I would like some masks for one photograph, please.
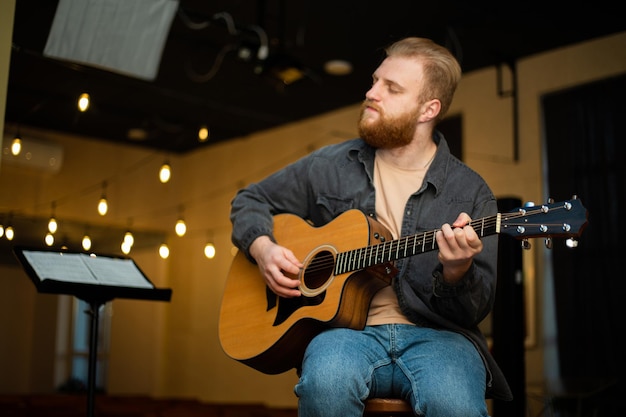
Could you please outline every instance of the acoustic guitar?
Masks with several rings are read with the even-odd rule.
[[[327,327],[344,327],[359,329],[364,327],[370,302],[376,292],[390,283],[396,271],[392,261],[438,249],[433,230],[393,240],[384,226],[358,210],[348,210],[323,227],[316,227],[295,215],[279,214],[274,217],[274,235],[277,243],[290,249],[305,264],[299,274],[301,297],[280,298],[267,287],[256,264],[251,263],[241,251],[234,258],[226,282],[219,316],[219,340],[224,351],[230,357],[264,373],[277,374],[299,366],[306,347],[313,337]],[[505,234],[522,241],[528,247],[528,238],[545,237],[548,245],[553,237],[569,238],[573,246],[587,223],[587,211],[579,200],[575,198],[568,201],[521,208],[479,219],[472,220],[470,224],[481,238],[495,234]]]

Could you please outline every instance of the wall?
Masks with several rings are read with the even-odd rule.
[[[0,114],[4,116],[6,106],[6,93],[8,78],[8,72],[10,57],[12,33],[13,31],[13,17],[15,9],[15,0],[7,0],[0,3],[0,99]],[[0,132],[4,130],[4,117],[0,121]],[[2,146],[2,137],[0,137],[0,149]]]
[[[58,173],[40,173],[0,164],[0,208],[14,207],[34,215],[49,215],[50,201],[64,195],[66,203],[58,207],[57,216],[89,222],[108,222],[119,227],[131,218],[135,227],[167,232],[172,256],[162,261],[152,248],[130,253],[158,286],[173,288],[173,299],[168,303],[127,300],[113,300],[111,360],[108,391],[113,394],[143,393],[156,396],[192,397],[214,402],[264,402],[272,406],[296,406],[292,389],[296,379],[294,371],[274,376],[263,375],[224,356],[217,338],[218,318],[221,296],[232,258],[228,213],[230,200],[239,187],[261,178],[317,147],[354,136],[358,110],[357,105],[299,123],[207,148],[188,155],[170,158],[174,174],[171,184],[159,184],[155,177],[164,156],[134,147],[122,147],[34,130],[27,133],[60,144],[64,150],[64,165]],[[463,113],[464,160],[487,179],[497,196],[517,196],[524,200],[544,201],[546,197],[542,182],[540,97],[543,93],[626,72],[626,33],[525,59],[518,63],[519,97],[519,161],[513,161],[512,99],[497,97],[496,69],[490,68],[465,75],[450,113]],[[46,328],[54,328],[54,295],[39,295],[18,266],[2,265],[0,269],[0,331],[4,338],[0,346],[0,392],[52,391],[51,369],[44,367],[55,345]],[[538,308],[543,305],[542,251],[539,243],[524,256],[525,273]],[[527,351],[527,376],[530,382],[543,378],[543,349],[541,311],[535,317],[536,334]],[[95,204],[103,178],[110,179],[111,215],[101,220],[95,213]],[[185,206],[184,215],[190,229],[181,239],[171,232],[179,205]],[[216,258],[208,261],[201,252],[208,238],[214,241],[218,250]],[[576,190],[554,190],[556,199],[567,199]]]

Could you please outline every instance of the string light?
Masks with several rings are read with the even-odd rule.
[[[5,228],[4,233],[7,239],[8,240],[10,241],[14,239],[14,232],[13,227],[9,225]]]
[[[22,141],[18,134],[16,135],[12,141],[11,146],[11,152],[13,156],[17,156],[21,153],[22,145]]]
[[[129,254],[132,248],[132,245],[129,245],[127,241],[125,240],[123,240],[121,244],[121,250],[125,255]]]
[[[90,237],[86,232],[82,239],[82,243],[81,241],[82,246],[85,251],[89,251],[91,248],[92,243]]]
[[[179,209],[179,217],[175,225],[175,233],[180,237],[184,236],[186,232],[187,228],[187,227],[182,214],[184,210],[183,206],[182,205]]]
[[[162,243],[159,248],[159,254],[162,259],[166,259],[169,257],[169,253],[170,253],[168,245],[166,243]]]
[[[90,95],[87,93],[82,93],[79,97],[77,102],[77,106],[80,112],[84,112],[89,108],[90,104]]]
[[[171,177],[171,167],[168,161],[166,160],[161,167],[159,173],[159,178],[161,183],[168,183]]]
[[[0,237],[1,239],[4,235],[5,230],[3,224],[0,224]]]
[[[204,253],[207,259],[212,259],[215,257],[216,251],[215,247],[213,243],[210,242],[206,244],[204,248]]]
[[[129,231],[127,231],[124,236],[123,242],[130,246],[131,248],[134,244],[134,238],[133,234]]]
[[[54,243],[54,236],[52,232],[48,232],[45,237],[44,240],[47,246],[52,246]]]
[[[175,227],[175,231],[178,236],[181,237],[185,235],[187,227],[185,222],[183,218],[182,217],[177,220]]]
[[[50,234],[54,234],[57,230],[58,226],[57,222],[55,218],[55,202],[52,202],[51,206],[51,216],[48,223],[48,229],[50,233]],[[48,245],[51,246],[51,245],[52,244]]]
[[[207,126],[203,125],[204,126],[201,126],[198,132],[198,140],[201,142],[205,142],[209,137],[209,130]]]
[[[107,183],[103,182],[102,188],[102,192],[101,197],[98,203],[97,209],[99,214],[102,216],[106,215],[106,214],[108,210],[108,204],[106,196],[106,191]]]

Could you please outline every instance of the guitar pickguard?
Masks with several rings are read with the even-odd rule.
[[[326,292],[323,292],[318,295],[311,297],[303,297],[305,296],[290,298],[286,298],[280,297],[275,294],[267,286],[268,302],[268,311],[275,307],[278,303],[277,313],[272,326],[278,326],[286,320],[295,312],[299,309],[306,306],[315,306],[321,304],[324,300]]]

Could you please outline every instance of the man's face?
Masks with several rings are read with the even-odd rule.
[[[419,95],[422,83],[422,65],[418,60],[398,57],[387,57],[373,75],[373,85],[366,94],[366,98],[362,104],[358,128],[360,136],[370,145],[377,148],[392,148],[406,145],[412,141],[418,123],[419,113]]]

